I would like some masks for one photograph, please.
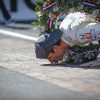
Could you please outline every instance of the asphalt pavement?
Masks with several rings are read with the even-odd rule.
[[[0,100],[52,100],[100,100],[100,69],[99,67],[100,63],[99,61],[95,61],[83,64],[79,66],[75,65],[63,64],[50,64],[49,60],[41,59],[36,59],[34,51],[34,39],[38,37],[40,33],[39,29],[29,24],[16,23],[9,26],[0,26],[0,57]],[[96,68],[95,64],[99,65]],[[26,37],[31,37],[27,39],[26,38]],[[29,39],[32,37],[33,40]]]

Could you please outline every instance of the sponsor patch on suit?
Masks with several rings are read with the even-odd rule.
[[[79,36],[82,41],[83,39],[84,41],[85,37],[84,33],[80,33],[80,36]]]
[[[97,35],[95,29],[90,29],[91,37],[92,35],[92,40],[96,40],[97,39]]]
[[[91,39],[91,33],[87,32],[89,33],[85,33],[86,40],[87,39]]]

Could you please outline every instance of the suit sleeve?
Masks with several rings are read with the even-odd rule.
[[[63,33],[61,39],[65,42],[71,46],[78,45],[80,40],[77,40],[80,38],[77,38],[78,31],[83,27],[84,27],[85,23],[87,25],[89,23],[91,23],[91,20],[88,15],[84,13],[76,12],[77,13],[72,13],[67,16],[66,17],[62,22],[60,26],[60,30],[61,29]],[[85,31],[86,26],[84,29]]]

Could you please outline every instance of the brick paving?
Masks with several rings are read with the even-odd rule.
[[[71,67],[67,65],[66,66],[58,65],[53,66],[52,64],[50,65],[49,65],[50,63],[46,60],[36,59],[34,51],[34,42],[27,41],[16,38],[12,38],[12,37],[0,34],[0,66],[8,69],[13,70],[18,72],[23,73],[32,77],[34,77],[43,80],[47,81],[56,85],[64,88],[75,92],[80,93],[87,96],[92,98],[92,100],[100,100],[100,68],[90,67],[87,68],[83,67],[79,67],[75,65],[75,67]],[[85,63],[84,66],[86,66]],[[98,63],[100,62],[95,62]]]

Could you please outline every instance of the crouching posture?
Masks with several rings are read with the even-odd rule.
[[[95,41],[100,40],[100,22],[91,22],[91,20],[89,16],[90,15],[84,14],[86,13],[74,12],[76,13],[71,13],[65,17],[65,18],[60,25],[59,29],[58,29],[51,33],[46,33],[40,36],[38,40],[35,44],[35,50],[37,59],[38,58],[44,59],[48,59],[51,62],[55,62],[60,60],[63,59],[64,56],[66,52],[69,48],[74,46],[77,45],[83,45],[92,41]]]

